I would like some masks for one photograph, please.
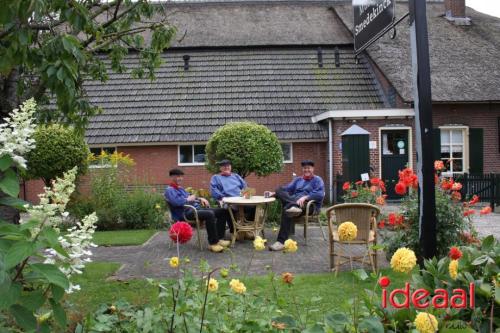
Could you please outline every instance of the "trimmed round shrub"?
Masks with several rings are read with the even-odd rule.
[[[85,142],[83,135],[71,128],[62,126],[57,124],[38,126],[34,134],[34,138],[37,146],[27,154],[27,170],[23,176],[28,179],[36,179],[41,178],[44,182],[46,186],[50,186],[50,181],[57,177],[61,177],[63,173],[71,169],[76,166],[78,167],[78,174],[82,174],[86,172],[88,165],[88,157],[90,153],[88,146]]]
[[[258,176],[265,176],[282,171],[283,161],[283,153],[280,144],[276,135],[266,127],[253,122],[237,122],[226,124],[215,132],[207,143],[206,150],[207,159],[206,166],[209,171],[216,173],[220,170],[215,162],[225,159],[231,160],[233,171],[244,178],[253,172]]]

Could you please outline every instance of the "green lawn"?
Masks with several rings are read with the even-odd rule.
[[[93,239],[94,243],[100,246],[115,246],[136,245],[140,245],[144,243],[159,230],[143,229],[145,230],[127,230],[105,231],[98,231],[94,233]]]
[[[326,312],[344,312],[351,308],[349,301],[360,291],[364,289],[373,289],[375,282],[372,278],[362,283],[349,272],[340,272],[337,277],[329,273],[299,275],[295,276],[293,287],[289,288],[278,281],[278,292],[291,292],[303,309],[318,309],[310,314],[312,320],[321,319]],[[84,274],[75,278],[75,282],[81,285],[82,291],[72,294],[69,299],[75,306],[76,312],[82,315],[93,311],[102,303],[111,304],[122,299],[134,304],[144,304],[154,302],[158,291],[145,280],[113,281],[106,281],[106,278],[119,268],[120,264],[112,263],[100,263],[91,263],[86,266]],[[258,277],[245,277],[243,281],[247,287],[247,292],[272,296],[272,288],[267,275]],[[390,269],[381,271],[392,279],[391,287],[401,287],[408,276],[393,273]],[[295,309],[289,309],[290,304],[283,304],[283,311],[295,311]],[[317,300],[312,304],[314,296],[321,297],[321,300]]]

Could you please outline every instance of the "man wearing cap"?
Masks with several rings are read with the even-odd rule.
[[[240,196],[240,191],[247,187],[247,184],[243,178],[239,175],[231,172],[232,170],[231,161],[224,159],[217,163],[219,166],[220,173],[212,176],[210,184],[210,192],[213,198],[222,204],[222,199],[226,197],[233,197]]]
[[[305,203],[309,200],[316,200],[316,205],[315,210],[319,211],[325,194],[324,183],[321,177],[314,175],[314,162],[310,160],[305,160],[301,162],[302,170],[302,176],[294,178],[292,182],[285,186],[278,188],[275,193],[270,194],[281,200],[282,206],[282,212],[280,228],[276,242],[268,248],[272,251],[280,251],[284,249],[284,243],[289,237],[291,227],[293,222],[291,217],[299,216],[304,214]]]
[[[208,236],[209,250],[213,252],[222,252],[225,248],[229,246],[231,242],[224,239],[226,224],[233,225],[230,221],[230,217],[226,209],[218,208],[210,208],[209,202],[205,199],[188,193],[181,185],[183,180],[184,172],[179,169],[173,169],[168,172],[171,178],[171,182],[165,191],[164,195],[170,207],[173,220],[175,221],[184,220],[184,215],[189,219],[194,219],[194,213],[192,209],[187,209],[183,206],[187,204],[195,207],[200,219],[205,221],[206,228]]]
[[[223,207],[223,198],[228,197],[235,197],[240,196],[242,190],[246,188],[247,184],[241,176],[235,173],[232,173],[232,166],[230,160],[224,159],[217,163],[219,166],[220,173],[212,176],[210,184],[210,192],[213,198],[219,202]],[[251,220],[255,217],[255,207],[246,206],[244,209],[246,219]],[[233,227],[231,223],[230,228],[230,232],[233,233]],[[233,206],[233,210],[237,208]]]

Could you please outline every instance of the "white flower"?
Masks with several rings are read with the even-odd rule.
[[[6,154],[10,156],[17,165],[22,168],[26,168],[26,161],[24,155],[35,147],[35,141],[31,138],[35,130],[34,118],[33,116],[36,109],[36,104],[33,98],[31,98],[23,103],[20,109],[15,109],[10,113],[10,117],[4,118],[4,123],[0,125],[0,157]]]

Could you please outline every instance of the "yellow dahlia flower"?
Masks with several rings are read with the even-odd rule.
[[[237,279],[232,279],[229,284],[231,288],[235,293],[242,294],[246,292],[246,288],[244,284]]]
[[[297,242],[291,239],[287,239],[284,244],[284,252],[292,253],[297,251],[298,248],[297,243]]]
[[[438,321],[434,315],[424,312],[419,312],[416,317],[414,323],[418,332],[421,333],[434,333],[438,331]]]
[[[172,257],[169,262],[170,266],[173,268],[177,268],[179,265],[179,258],[177,257]]]
[[[449,264],[449,272],[450,276],[454,281],[457,277],[458,273],[458,260],[451,260]]]
[[[356,239],[357,235],[357,227],[353,222],[347,221],[342,223],[341,223],[338,228],[338,232],[340,241],[352,241]]]
[[[390,263],[393,270],[397,272],[408,273],[415,267],[417,260],[414,252],[407,248],[403,247],[398,249],[393,255]]]
[[[267,240],[265,239],[263,239],[259,236],[257,236],[253,242],[254,248],[257,251],[261,251],[265,249],[265,244]]]
[[[218,281],[215,279],[214,278],[210,278],[208,282],[207,280],[208,291],[213,292],[217,291],[218,289]]]

